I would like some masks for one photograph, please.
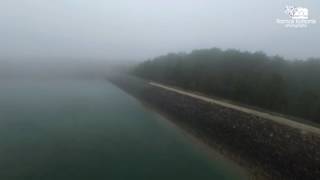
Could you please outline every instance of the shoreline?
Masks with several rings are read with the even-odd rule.
[[[207,157],[209,161],[217,161],[222,164],[223,167],[225,167],[239,175],[240,175],[239,179],[248,180],[246,179],[255,180],[267,180],[266,176],[261,176],[260,177],[261,173],[256,174],[254,170],[248,166],[250,162],[245,162],[244,159],[239,158],[235,158],[233,154],[226,151],[222,146],[214,145],[210,143],[209,138],[207,140],[199,135],[193,130],[185,124],[182,123],[172,116],[149,103],[142,99],[134,95],[129,93],[123,89],[115,85],[115,87],[122,91],[129,96],[133,98],[138,102],[148,111],[149,111],[158,117],[156,119],[169,128],[173,128],[177,130],[192,144],[194,148],[198,150],[202,153]],[[261,172],[262,170],[258,171]]]

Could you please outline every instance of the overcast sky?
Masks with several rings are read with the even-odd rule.
[[[224,49],[231,48],[252,51],[262,50],[271,55],[278,54],[282,56],[293,58],[320,57],[320,0],[282,1],[278,0],[155,0],[0,0],[0,57],[20,59],[40,58],[44,60],[51,60],[56,58],[85,59],[132,60],[143,60],[170,52],[189,51],[193,49],[219,47]],[[276,23],[276,19],[289,19],[284,12],[285,5],[294,5],[309,8],[309,18],[318,20],[317,24],[302,29],[292,28],[286,28]]]

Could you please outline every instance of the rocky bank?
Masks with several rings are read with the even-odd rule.
[[[207,102],[174,92],[150,85],[145,81],[134,77],[122,75],[117,75],[109,78],[110,81],[128,93],[147,103],[153,107],[171,116],[176,123],[181,124],[190,129],[199,137],[203,139],[215,148],[219,148],[221,152],[230,156],[234,159],[251,169],[259,169],[259,171],[253,171],[262,175],[268,179],[320,179],[320,139],[319,135],[311,132],[306,132],[300,129],[291,127],[254,115],[228,108],[212,103]]]

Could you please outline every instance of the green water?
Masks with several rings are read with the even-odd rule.
[[[226,167],[223,163],[211,159],[191,142],[179,129],[168,126],[166,120],[154,112],[146,108],[133,98],[106,81],[95,80],[1,80],[0,89],[0,180],[7,180],[123,180],[145,179],[150,180],[173,180],[240,179],[240,175],[231,168]]]

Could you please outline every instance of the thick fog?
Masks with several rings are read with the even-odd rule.
[[[276,23],[276,19],[287,19],[288,17],[284,12],[286,5],[292,5],[304,7],[309,9],[309,19],[320,20],[320,3],[316,0],[293,1],[283,0],[285,1],[273,0],[266,1],[260,0],[242,0],[238,1],[230,0],[219,1],[215,0],[96,0],[92,1],[86,0],[0,0],[0,55],[2,60],[13,61],[29,61],[33,60],[48,61],[96,60],[100,61],[140,61],[170,52],[189,51],[193,49],[217,47],[222,49],[231,48],[252,51],[262,50],[270,55],[279,55],[290,58],[320,57],[320,22],[305,28],[286,28]]]

